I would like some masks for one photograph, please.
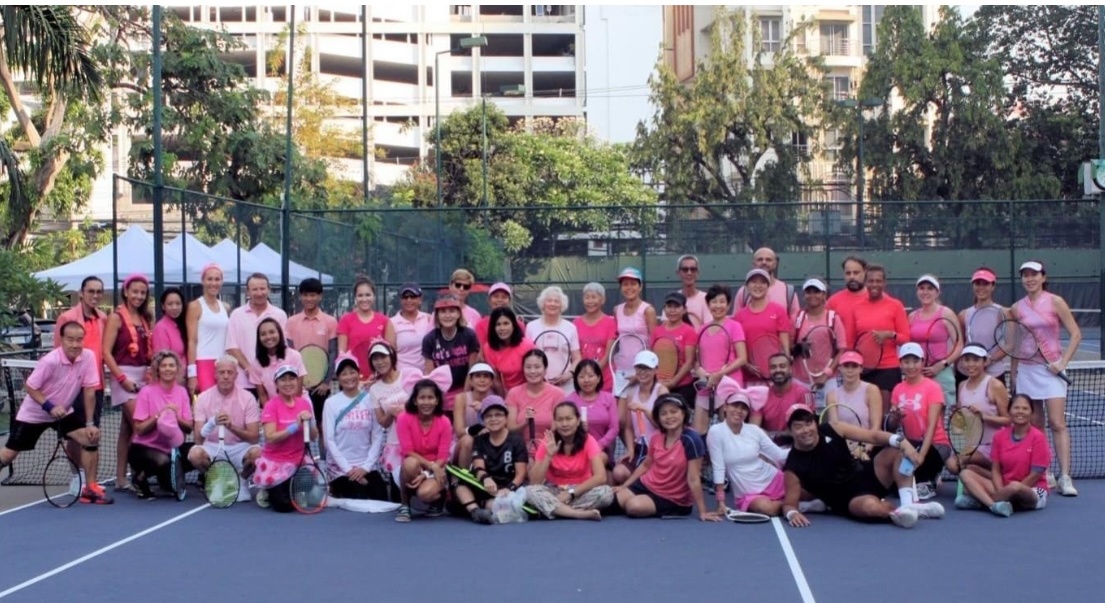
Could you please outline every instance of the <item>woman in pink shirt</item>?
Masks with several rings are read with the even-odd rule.
[[[902,452],[916,467],[914,476],[917,483],[917,498],[923,501],[935,497],[935,479],[944,467],[953,472],[958,472],[943,419],[945,403],[942,389],[938,383],[923,375],[924,351],[919,344],[911,342],[901,346],[898,353],[903,379],[891,392],[891,409],[900,411],[902,431],[914,446],[915,450]]]
[[[491,311],[486,344],[482,347],[480,355],[483,361],[489,364],[496,372],[499,390],[505,392],[525,382],[522,367],[522,357],[535,346],[525,335],[513,310],[507,307],[501,307]]]
[[[744,367],[744,377],[747,384],[761,383],[769,380],[770,376],[767,372],[769,358],[773,353],[788,352],[791,348],[791,333],[793,329],[792,323],[785,308],[769,299],[768,292],[771,277],[765,270],[756,268],[748,272],[746,276],[745,288],[748,296],[747,304],[734,314],[734,319],[741,324],[747,344],[749,355],[749,361]]]
[[[622,457],[618,459],[612,473],[614,484],[622,484],[647,454],[648,441],[657,430],[657,425],[653,423],[652,412],[656,400],[661,396],[669,393],[667,389],[656,381],[657,356],[652,351],[644,350],[637,354],[634,362],[635,370],[635,384],[629,386],[619,400],[619,415],[622,432],[622,437],[626,450]]]
[[[153,326],[151,345],[153,354],[163,351],[171,351],[181,359],[186,357],[187,328],[184,314],[185,302],[181,289],[174,287],[164,289],[159,302],[163,317]],[[180,371],[183,384],[184,371]]]
[[[484,399],[488,396],[494,394],[494,371],[491,366],[485,363],[477,363],[469,369],[464,390],[456,396],[452,423],[457,443],[456,450],[457,464],[462,467],[469,467],[472,461],[474,438],[485,429],[480,412]]]
[[[591,359],[597,362],[602,372],[602,389],[611,393],[613,386],[613,377],[608,364],[608,352],[618,336],[617,322],[613,317],[602,313],[606,298],[604,288],[598,282],[591,282],[583,287],[583,301],[584,313],[573,320],[579,336],[581,359]]]
[[[728,316],[728,310],[731,300],[731,291],[726,285],[714,284],[706,291],[706,301],[711,320],[697,330],[695,375],[703,386],[694,399],[695,409],[693,424],[697,433],[705,433],[710,424],[709,405],[710,393],[726,375],[742,386],[744,382],[742,367],[749,361],[743,328],[739,323]]]
[[[294,510],[291,500],[289,481],[294,474],[304,455],[302,429],[310,429],[310,439],[317,441],[318,431],[311,401],[302,392],[300,374],[297,368],[288,364],[282,364],[275,371],[276,394],[264,407],[261,417],[264,433],[264,445],[261,456],[255,463],[256,470],[251,479],[253,484],[260,489],[256,497],[257,504],[263,508],[271,508],[277,512],[286,513]]]
[[[606,483],[607,478],[601,450],[597,442],[582,427],[579,409],[572,402],[560,402],[554,409],[554,428],[545,431],[543,444],[538,448],[529,470],[530,486],[526,486],[526,500],[548,518],[560,517],[567,518],[601,520],[601,510],[613,503],[613,491]]]
[[[278,321],[272,317],[263,319],[257,326],[256,349],[257,364],[251,368],[250,380],[257,390],[259,402],[263,408],[267,401],[275,396],[275,375],[278,368],[285,365],[291,365],[296,369],[300,377],[306,375],[306,369],[301,356],[297,351],[287,345],[286,339]]]
[[[657,323],[657,314],[654,307],[642,299],[641,294],[643,290],[643,277],[638,269],[630,267],[623,270],[618,277],[619,286],[624,302],[615,306],[614,313],[618,328],[618,336],[633,334],[637,335],[646,342],[650,340],[651,334]]]
[[[1032,400],[1024,394],[1016,394],[1010,404],[1009,412],[1012,424],[1000,430],[994,438],[992,453],[992,467],[989,471],[973,465],[963,472],[960,477],[968,493],[957,496],[955,503],[958,509],[974,509],[987,508],[997,516],[1008,517],[1016,510],[1040,510],[1046,507],[1049,491],[1045,473],[1051,461],[1050,450],[1047,439],[1043,432],[1032,424],[1033,407]]]
[[[584,428],[595,437],[603,453],[604,466],[611,467],[615,444],[619,431],[619,414],[617,400],[610,391],[604,388],[604,377],[597,361],[585,358],[577,367],[574,376],[575,391],[566,399],[576,405],[580,411]]]
[[[532,454],[538,445],[539,434],[543,434],[553,426],[553,408],[566,398],[563,390],[547,382],[545,378],[547,367],[547,358],[542,350],[532,349],[523,356],[523,368],[525,383],[511,389],[507,394],[506,401],[509,411],[509,421],[510,429],[521,434]]]
[[[356,279],[354,286],[355,304],[354,309],[340,318],[338,325],[338,353],[351,352],[357,359],[361,366],[362,381],[370,381],[374,375],[368,359],[368,350],[373,343],[379,340],[385,340],[394,350],[396,346],[396,336],[393,324],[385,314],[376,311],[376,287],[371,279],[361,276]]]
[[[133,415],[134,425],[134,435],[128,451],[128,461],[132,471],[138,497],[142,499],[151,499],[153,495],[148,481],[150,477],[156,477],[162,490],[174,494],[170,477],[170,454],[173,448],[179,448],[185,472],[193,470],[187,458],[191,444],[184,444],[185,435],[193,430],[192,417],[188,393],[179,383],[182,363],[172,351],[160,351],[153,357],[152,365],[155,375],[155,382],[142,389],[137,398]]]
[[[946,400],[954,403],[956,396],[956,390],[954,376],[954,367],[963,348],[963,339],[958,318],[952,310],[940,302],[940,285],[938,279],[929,273],[918,278],[916,285],[916,294],[920,307],[908,314],[911,341],[920,343],[926,352],[927,359],[922,373],[940,384]],[[947,342],[954,338],[955,344],[950,350]]]
[[[149,306],[149,281],[144,275],[131,275],[126,278],[123,284],[124,302],[108,317],[103,334],[103,361],[112,378],[111,387],[111,402],[114,407],[122,406],[123,416],[118,437],[115,491],[134,490],[127,480],[126,471],[129,445],[132,437],[134,404],[141,387],[145,386],[150,367],[151,353],[152,317]]]
[[[411,521],[411,500],[412,494],[428,506],[427,515],[435,518],[443,513],[446,481],[445,466],[448,461],[453,441],[452,425],[444,415],[444,393],[437,383],[429,379],[422,379],[415,384],[404,413],[399,416],[396,422],[401,454],[403,458],[400,475],[401,505],[395,518],[397,522],[406,523]]]
[[[385,430],[384,447],[381,456],[381,473],[391,478],[394,484],[399,484],[399,473],[402,462],[397,431],[394,427],[395,419],[404,412],[409,393],[403,386],[408,377],[415,378],[421,377],[421,370],[398,367],[397,352],[384,342],[380,342],[373,345],[368,354],[377,378],[368,388],[369,396],[375,412],[377,421]]]

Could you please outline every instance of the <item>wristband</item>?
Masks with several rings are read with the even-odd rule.
[[[187,367],[187,378],[196,378],[198,374],[197,368],[196,364],[188,364]]]
[[[792,520],[794,516],[798,514],[797,510],[792,509],[792,510],[786,512],[785,517],[788,522]]]
[[[214,417],[210,417],[201,429],[200,433],[205,439],[209,437],[211,433],[215,430],[216,426],[216,422]]]
[[[123,384],[127,381],[127,377],[125,373],[121,373],[119,374],[114,376],[114,377],[119,384]]]
[[[285,431],[289,435],[293,435],[299,431],[300,427],[299,422],[297,421],[288,426]]]
[[[86,422],[85,426],[86,428],[91,427],[95,427],[95,423],[92,421],[88,421],[90,422]]]
[[[895,434],[891,434],[888,440],[888,445],[894,448],[900,448],[903,438],[901,435]]]
[[[41,405],[44,411],[48,413],[52,412],[55,406],[50,400],[45,400]]]

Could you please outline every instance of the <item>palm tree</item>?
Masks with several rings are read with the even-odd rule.
[[[14,161],[14,152],[1,142],[0,155],[10,181],[7,220],[0,241],[0,246],[10,249],[21,246],[29,233],[41,203],[31,202],[32,198],[45,199],[53,189],[57,178],[69,158],[69,152],[62,145],[49,145],[50,141],[60,134],[69,101],[79,98],[88,103],[100,103],[103,98],[103,76],[90,51],[91,43],[89,33],[80,23],[72,7],[57,5],[11,5],[0,7],[0,87],[8,98],[27,147],[42,154],[29,179],[30,189],[22,182],[23,176]],[[45,111],[41,132],[24,105],[12,74],[13,68],[37,86]]]

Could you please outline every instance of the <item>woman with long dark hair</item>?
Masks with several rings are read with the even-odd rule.
[[[127,479],[126,472],[129,446],[133,432],[133,415],[138,394],[146,382],[153,353],[151,349],[152,317],[149,306],[149,282],[145,275],[135,275],[127,276],[123,284],[123,303],[107,318],[103,338],[104,363],[113,378],[111,385],[111,402],[114,407],[123,406],[123,415],[117,445],[116,491],[134,490]]]
[[[153,326],[151,342],[152,352],[156,354],[162,351],[171,351],[180,359],[186,358],[188,335],[185,313],[186,302],[182,291],[176,287],[169,287],[164,290],[159,300],[159,306],[163,317]],[[178,371],[183,382],[185,371]]]
[[[287,345],[283,330],[277,320],[270,317],[262,320],[257,324],[256,349],[257,365],[251,369],[251,382],[257,389],[259,401],[263,407],[267,401],[275,396],[275,374],[279,366],[289,365],[295,368],[301,378],[307,373],[301,354]]]
[[[601,510],[609,506],[614,498],[612,489],[608,486],[601,448],[583,427],[578,407],[570,402],[561,402],[554,409],[554,428],[546,431],[543,442],[538,448],[529,470],[530,486],[526,486],[526,500],[548,518],[560,517],[565,518],[601,520]]]

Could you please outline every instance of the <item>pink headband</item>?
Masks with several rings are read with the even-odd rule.
[[[202,268],[201,273],[201,279],[206,276],[206,273],[210,270],[215,270],[219,272],[221,277],[224,273],[220,266],[216,263],[212,262],[207,264]]]
[[[404,370],[403,375],[402,388],[409,396],[413,391],[415,386],[420,381],[424,379],[428,379],[434,382],[441,389],[443,393],[448,391],[452,385],[452,377],[451,368],[447,365],[443,365],[436,368],[429,373],[424,375],[417,370],[409,371]]]
[[[148,287],[149,283],[147,277],[141,274],[134,274],[127,276],[123,283],[123,289],[126,290],[130,284],[137,281],[146,284]]]

